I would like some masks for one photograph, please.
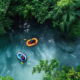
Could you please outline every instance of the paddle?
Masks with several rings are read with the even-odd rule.
[[[28,39],[23,39],[26,41]]]
[[[21,61],[22,66],[23,64],[23,62]]]

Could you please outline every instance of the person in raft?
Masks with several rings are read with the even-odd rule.
[[[25,60],[25,58],[22,54],[21,56],[22,60]]]
[[[30,43],[33,43],[33,39],[29,40],[32,42]]]

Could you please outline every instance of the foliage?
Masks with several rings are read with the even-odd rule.
[[[62,70],[61,71],[59,70],[54,71],[54,68],[58,68],[59,66],[59,62],[55,59],[57,58],[53,59],[52,59],[49,65],[48,62],[50,61],[46,60],[47,61],[41,60],[39,61],[39,65],[36,65],[36,67],[33,67],[33,69],[32,74],[36,73],[37,70],[38,73],[42,73],[40,72],[43,71],[45,72],[45,76],[43,76],[43,80],[80,80],[80,66],[75,67],[77,68],[77,71],[75,71],[73,67],[67,66],[62,66]],[[54,72],[54,73],[53,74],[53,72]]]
[[[2,34],[2,35],[6,33],[4,26],[5,27],[6,27],[10,30],[11,29],[10,25],[11,26],[13,21],[11,20],[7,17],[5,19],[4,16],[2,20],[2,16],[0,19],[1,20],[0,23],[0,34]]]
[[[62,80],[79,80],[80,78],[80,72],[74,71],[74,70],[73,66],[72,69],[69,65],[68,67],[64,66],[63,67],[61,71],[56,71],[55,74],[56,77],[52,79],[55,80],[59,80],[57,79]]]
[[[62,66],[62,70],[64,70],[67,74],[71,68],[70,66]]]
[[[0,79],[1,80],[15,80],[13,78],[9,76],[5,77],[1,76]]]
[[[4,0],[3,1],[1,0],[0,1],[0,29],[1,27],[0,32],[0,34],[2,34],[6,33],[5,29],[3,28],[7,27],[5,22],[7,22],[8,26],[9,29],[12,23],[11,17],[15,17],[17,15],[21,17],[21,16],[25,19],[29,19],[36,18],[39,23],[43,24],[47,19],[51,19],[52,23],[52,26],[56,29],[58,29],[64,32],[66,31],[68,32],[70,37],[72,38],[76,38],[76,37],[80,36],[79,33],[79,23],[76,22],[76,20],[79,21],[80,17],[80,0],[6,0],[8,1]],[[7,20],[8,18],[9,22],[8,24]],[[78,33],[77,31],[78,29]]]
[[[10,6],[8,10],[14,15],[18,15],[17,14],[24,17],[24,19],[27,18],[32,18],[30,17],[34,15],[34,9],[29,3],[28,5],[29,2],[25,0],[14,0],[16,1],[11,1],[11,5],[10,3],[11,8]],[[15,7],[14,5],[15,3]]]
[[[21,13],[24,17],[24,20],[27,16],[27,18],[31,18],[31,15],[32,17],[35,13],[32,11],[36,8],[31,7],[33,6],[27,5],[26,6],[23,10],[22,8],[20,15]]]
[[[35,12],[35,18],[39,19],[38,20],[38,22],[43,23],[49,16],[48,17],[49,11],[48,13],[49,5],[49,0],[43,0],[42,4],[40,1],[36,0],[36,3],[34,2],[35,0],[33,0],[32,4],[33,2],[35,9],[36,7]]]
[[[80,66],[75,67],[77,68],[77,72],[80,72]]]
[[[55,70],[54,69],[59,67],[59,63],[56,58],[51,60],[50,59],[50,64],[48,64],[48,60],[46,58],[46,61],[42,60],[39,61],[39,65],[36,65],[36,67],[33,67],[33,69],[32,74],[33,74],[37,71],[38,73],[42,73],[40,72],[43,71],[45,72],[45,77],[44,75],[43,80],[52,80],[53,79],[52,75],[53,77],[53,73],[51,73]]]
[[[9,30],[12,22],[12,20],[10,20],[7,16],[6,18],[6,13],[10,3],[10,0],[0,0],[0,34],[5,34],[6,32],[4,28],[4,27],[8,27]]]
[[[54,24],[53,27],[58,27],[63,31],[67,30],[68,32],[70,30],[71,26],[76,20],[76,18],[77,20],[79,16],[80,18],[80,13],[79,15],[80,11],[78,9],[76,12],[76,8],[74,7],[76,7],[76,3],[72,0],[61,0],[57,2],[57,6],[56,9],[57,9],[54,16],[53,15],[53,20],[56,20],[52,23]],[[55,9],[55,8],[54,7],[54,9]],[[55,21],[56,21],[56,22],[55,23]]]
[[[57,5],[62,8],[62,7],[66,7],[70,6],[73,2],[73,0],[61,0],[57,2]]]
[[[76,21],[76,24],[72,26],[71,31],[69,34],[70,37],[74,39],[78,37],[79,35],[80,37],[80,19],[77,23]],[[77,28],[76,29],[76,27],[77,27]]]
[[[51,19],[53,14],[54,14],[54,7],[56,7],[55,4],[56,4],[56,0],[33,0],[32,3],[32,4],[35,9],[34,12],[35,10],[35,15],[34,15],[36,19],[37,17],[37,21],[41,23],[42,25],[47,19]],[[54,6],[53,7],[53,5],[54,5]]]
[[[10,2],[10,0],[0,0],[0,16],[3,15],[5,15],[9,6]]]

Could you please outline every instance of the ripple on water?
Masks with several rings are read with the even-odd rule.
[[[70,55],[68,50],[67,52],[67,49],[70,50],[71,50],[67,42],[60,42],[60,38],[56,43],[54,40],[52,33],[49,33],[49,35],[44,33],[44,31],[43,29],[41,33],[40,34],[40,30],[37,29],[37,32],[35,29],[34,31],[30,33],[30,30],[28,33],[30,34],[27,34],[27,32],[23,32],[26,34],[21,33],[20,35],[18,34],[16,34],[16,37],[11,37],[12,39],[12,44],[9,45],[9,47],[5,48],[4,52],[3,52],[1,56],[0,54],[0,63],[3,65],[0,65],[0,75],[12,76],[14,79],[15,80],[27,80],[25,79],[30,80],[43,80],[43,77],[45,73],[43,71],[41,74],[37,74],[37,73],[33,75],[31,74],[32,72],[33,67],[39,64],[39,60],[41,59],[44,60],[48,59],[49,60],[56,58],[57,58],[60,63],[60,66],[65,65],[67,65],[74,66],[74,67],[79,64],[80,58],[79,58],[80,55],[78,51],[76,51],[77,49],[74,51],[76,52],[72,55],[78,56],[77,58],[74,57]],[[28,38],[33,34],[34,32],[36,36],[38,34],[39,37],[40,35],[39,39],[39,43],[35,46],[31,47],[27,47],[25,44],[24,40],[23,40],[25,37]],[[27,55],[28,60],[24,63],[22,64],[24,65],[21,65],[21,61],[17,59],[16,55],[18,52],[22,52],[26,55]],[[63,50],[63,49],[66,49],[65,53]],[[48,33],[48,30],[45,32]],[[49,31],[51,32],[50,29]],[[51,37],[48,37],[49,36]],[[56,46],[57,45],[59,46]],[[77,52],[77,55],[76,53]]]

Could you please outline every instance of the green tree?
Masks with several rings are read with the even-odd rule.
[[[40,60],[39,63],[40,64],[35,66],[37,67],[33,67],[32,74],[36,73],[37,70],[38,73],[42,73],[40,72],[43,71],[45,72],[45,77],[44,75],[43,80],[53,80],[53,76],[52,78],[53,74],[52,71],[53,73],[54,69],[59,67],[59,63],[56,58],[54,59],[52,59],[50,63],[51,64],[48,64],[48,60],[44,61],[45,60]],[[55,66],[54,67],[54,65],[55,65]]]
[[[79,35],[80,37],[80,19],[79,21],[75,21],[77,22],[71,27],[71,30],[68,35],[72,38],[74,39],[78,37]]]
[[[10,0],[0,0],[0,34],[5,34],[6,33],[5,28],[6,26],[9,30],[10,28],[12,22],[13,21],[9,19],[6,15],[10,2]]]
[[[80,12],[78,9],[76,12],[76,7],[75,9],[76,3],[74,1],[76,0],[72,1],[74,0],[61,0],[57,2],[57,8],[53,8],[57,10],[56,11],[53,17],[53,20],[55,20],[53,23],[53,27],[58,27],[63,31],[65,31],[67,28],[67,31],[69,31],[71,27],[71,26],[75,21],[76,20],[77,20],[79,16],[80,18],[80,15],[77,13],[80,13]],[[58,22],[55,22],[56,21]]]
[[[56,58],[55,59],[50,60],[50,63],[48,64],[48,60],[45,61],[44,60],[41,60],[39,61],[39,65],[36,65],[36,67],[33,67],[33,71],[32,71],[32,74],[36,73],[36,70],[38,73],[41,73],[41,71],[44,71],[45,72],[45,76],[43,76],[43,80],[80,80],[80,69],[79,68],[80,68],[80,66],[75,67],[77,68],[77,71],[74,70],[74,67],[70,67],[70,66],[62,66],[62,70],[56,70],[55,72],[54,69],[59,67],[59,63]],[[53,65],[56,65],[54,68]],[[44,65],[42,66],[42,64]],[[57,66],[56,64],[58,64]],[[55,64],[55,63],[57,63]],[[46,63],[47,63],[47,64]],[[53,73],[54,72],[54,73]]]
[[[46,20],[51,18],[54,10],[53,9],[53,5],[54,5],[56,1],[54,0],[39,0],[41,1],[37,0],[33,0],[32,3],[32,4],[35,9],[34,12],[35,10],[35,18],[37,18],[37,21],[41,23],[42,25]]]
[[[15,16],[23,17],[25,19],[37,19],[37,23],[38,22],[42,24],[47,20],[49,20],[47,19],[51,20],[52,24],[52,26],[56,29],[60,30],[64,32],[67,32],[67,35],[71,37],[71,38],[75,38],[79,36],[80,36],[80,26],[79,28],[80,22],[80,0],[0,0],[0,34],[2,34],[6,33],[6,29],[5,27],[7,27],[9,29],[11,29],[12,22],[14,21],[13,17],[16,18]]]
[[[2,76],[1,75],[0,80],[14,80],[11,76],[7,76],[7,77]]]
[[[72,68],[69,66],[63,66],[61,72],[60,70],[56,70],[56,71],[53,77],[53,80],[79,80],[80,78],[80,72],[74,71],[74,70],[73,66]],[[54,78],[54,76],[55,76],[55,77]]]
[[[10,6],[8,10],[14,15],[24,16],[23,17],[25,18],[23,19],[28,18],[33,18],[31,17],[35,14],[34,11],[34,7],[33,9],[32,5],[28,4],[32,2],[31,1],[25,0],[14,0],[16,1],[11,1],[11,2]]]
[[[77,68],[77,72],[80,72],[80,66],[75,67]]]

